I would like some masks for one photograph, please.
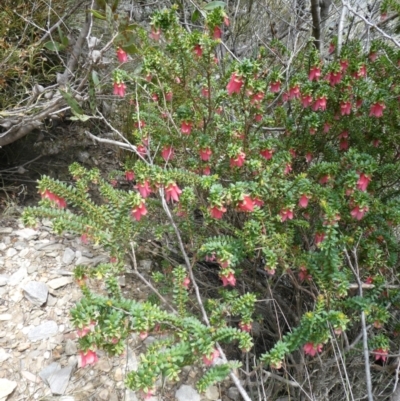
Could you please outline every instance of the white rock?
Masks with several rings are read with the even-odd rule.
[[[136,393],[129,389],[126,389],[125,394],[124,400],[125,399],[127,401],[138,401],[138,399],[136,395]]]
[[[205,396],[207,399],[215,401],[219,399],[220,397],[219,391],[217,386],[211,385],[213,386],[210,386],[206,389]]]
[[[54,321],[46,321],[41,324],[31,329],[28,334],[28,338],[33,342],[48,338],[57,334],[58,332],[58,326],[56,322]]]
[[[0,363],[1,363],[12,357],[12,355],[8,353],[2,348],[0,348]]]
[[[0,227],[0,234],[8,234],[12,232],[14,230],[10,227]]]
[[[25,267],[21,267],[21,268],[11,275],[11,276],[8,282],[8,285],[13,286],[15,286],[21,283],[23,279],[27,277],[28,273],[27,272],[27,268]]]
[[[1,242],[0,245],[0,251],[4,251],[6,248],[7,247],[5,243]]]
[[[51,280],[47,283],[50,288],[54,289],[54,290],[64,286],[73,282],[73,279],[70,277],[62,277],[60,278],[59,278]]]
[[[8,283],[9,279],[9,276],[5,275],[1,274],[3,275],[0,275],[0,286],[4,286]]]
[[[46,284],[41,282],[30,281],[22,287],[25,297],[32,303],[39,306],[43,305],[47,300],[48,294],[48,288]]]
[[[201,398],[199,394],[192,386],[188,385],[183,385],[176,391],[175,396],[178,401],[200,401],[200,397]]]
[[[68,265],[72,263],[75,257],[75,253],[71,248],[67,247],[64,251],[63,258],[62,260],[64,264]]]
[[[11,320],[12,316],[11,314],[0,314],[0,321],[2,321]]]
[[[65,347],[65,353],[67,356],[74,355],[77,353],[77,347],[74,341],[70,340],[67,340]]]
[[[227,394],[229,398],[235,401],[239,401],[240,399],[240,395],[239,390],[235,387],[230,387],[228,390]]]
[[[9,248],[6,253],[6,257],[10,258],[14,256],[18,253],[16,249],[14,248]]]
[[[35,238],[38,236],[38,232],[36,230],[29,228],[23,228],[25,229],[18,230],[13,233],[13,235],[16,235],[23,238],[27,240],[30,240]]]
[[[17,384],[15,381],[11,381],[7,379],[0,378],[0,400],[4,398],[4,399],[13,392]]]

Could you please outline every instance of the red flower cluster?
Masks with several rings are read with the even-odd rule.
[[[67,205],[65,199],[58,196],[50,191],[46,189],[45,191],[41,193],[42,200],[43,199],[48,199],[53,203],[55,203],[58,208],[66,208]]]
[[[137,185],[135,187],[139,192],[143,198],[147,198],[151,193],[152,192],[149,181],[148,180],[144,180],[143,183],[137,183]]]
[[[227,210],[225,207],[221,206],[213,206],[209,208],[209,211],[212,218],[216,219],[220,219],[224,216],[223,215]]]
[[[171,201],[175,201],[178,202],[179,200],[180,194],[181,196],[182,191],[177,185],[176,183],[169,183],[165,188],[166,200],[167,202]]]
[[[87,365],[93,364],[97,362],[98,361],[98,357],[96,353],[97,352],[91,351],[93,350],[89,350],[85,352],[84,351],[80,351],[78,357],[78,366],[82,368],[83,368]]]
[[[214,349],[210,356],[204,355],[202,359],[203,359],[203,363],[207,366],[211,366],[216,358],[218,358],[220,355],[219,351],[216,349]]]
[[[126,93],[126,85],[122,82],[114,82],[113,93],[113,94],[117,96],[124,97]]]
[[[318,353],[322,351],[323,344],[316,344],[309,342],[310,343],[306,343],[303,347],[304,352],[307,356],[307,354],[313,357]]]
[[[240,151],[236,157],[237,158],[230,158],[230,167],[242,167],[245,161],[246,154],[244,152]]]
[[[243,78],[240,76],[235,72],[231,75],[231,78],[226,88],[228,92],[229,95],[232,95],[234,93],[239,93],[243,85]]]
[[[124,63],[128,61],[127,53],[122,49],[123,48],[118,47],[117,52],[117,56],[118,60],[120,63]]]
[[[140,221],[143,215],[144,217],[147,213],[147,210],[144,201],[139,205],[134,207],[131,211],[131,216],[135,218],[136,221]]]

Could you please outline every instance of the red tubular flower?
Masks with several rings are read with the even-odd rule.
[[[224,216],[222,215],[228,210],[223,206],[213,206],[209,208],[209,211],[212,218],[216,219],[220,219]]]
[[[344,151],[348,149],[349,147],[349,141],[346,139],[344,138],[340,140],[339,145],[339,150],[343,150]]]
[[[144,183],[137,183],[137,185],[135,187],[139,192],[143,198],[147,198],[151,193],[152,191],[148,180],[146,180],[142,182]]]
[[[270,160],[272,158],[274,151],[275,150],[267,148],[265,149],[264,149],[260,151],[260,155],[266,159],[266,160]]]
[[[336,72],[334,71],[327,74],[326,78],[329,82],[331,86],[334,86],[340,83],[342,78],[342,76],[341,72]]]
[[[242,167],[245,161],[246,154],[243,152],[239,152],[239,154],[235,157],[237,158],[230,158],[230,167]]]
[[[301,101],[303,108],[307,108],[307,107],[311,106],[313,100],[311,95],[302,95],[301,100]]]
[[[278,93],[280,91],[281,87],[281,82],[279,81],[274,81],[276,82],[271,82],[270,85],[270,91],[273,93]]]
[[[119,61],[120,63],[124,63],[128,61],[127,53],[121,48],[119,46],[116,53],[117,53],[118,62]]]
[[[351,111],[351,103],[348,101],[344,101],[346,102],[341,102],[340,107],[341,111],[341,115],[350,115]]]
[[[228,27],[230,24],[229,17],[226,15],[224,15],[224,25]]]
[[[84,351],[80,351],[78,357],[78,366],[82,368],[83,368],[87,365],[93,364],[97,362],[98,361],[98,357],[96,353],[97,352],[91,351],[93,350],[89,350],[85,352]]]
[[[378,102],[371,105],[369,116],[371,117],[371,116],[379,118],[383,116],[383,110],[386,109],[386,105],[385,104],[381,102]]]
[[[238,206],[239,211],[248,212],[252,212],[254,209],[255,204],[249,195],[244,195],[243,198],[243,200],[239,201]]]
[[[375,354],[375,361],[382,360],[382,362],[385,362],[387,358],[388,354],[388,350],[382,348],[378,348],[373,351]]]
[[[300,98],[301,93],[300,92],[300,87],[299,85],[295,85],[289,89],[288,95],[288,99],[290,100],[298,98]]]
[[[55,203],[58,208],[66,208],[67,205],[65,199],[61,197],[58,196],[50,191],[46,189],[45,191],[41,193],[42,200],[43,199],[48,199],[53,203]]]
[[[205,87],[204,86],[201,90],[201,95],[206,98],[208,98],[210,93],[209,89]]]
[[[244,82],[242,77],[237,75],[235,71],[231,76],[231,78],[226,88],[228,92],[229,95],[232,95],[234,93],[239,93],[242,87]]]
[[[256,206],[260,208],[264,205],[264,201],[262,199],[258,198],[256,198],[252,199],[252,200],[254,204],[254,206]]]
[[[133,171],[130,170],[125,172],[125,177],[127,181],[133,181],[135,177],[135,175]]]
[[[205,175],[209,176],[211,174],[211,170],[210,166],[206,165],[208,166],[203,167],[202,172],[203,175]]]
[[[323,232],[317,232],[315,235],[314,241],[315,245],[317,245],[323,242],[325,238],[325,233]]]
[[[321,68],[317,66],[312,66],[309,73],[309,80],[311,81],[315,80],[317,82],[321,75]]]
[[[218,350],[216,349],[215,348],[209,357],[207,355],[203,355],[203,362],[206,366],[210,366],[212,365],[214,360],[220,356],[220,354]]]
[[[371,178],[370,176],[363,173],[359,173],[359,178],[357,182],[357,188],[361,191],[366,191],[367,188],[371,180]]]
[[[213,32],[213,39],[216,40],[221,38],[222,34],[221,28],[217,26],[215,26]]]
[[[350,211],[351,216],[357,220],[361,220],[369,209],[367,206],[361,208],[357,205]]]
[[[306,194],[302,194],[300,198],[298,203],[299,207],[304,208],[306,208],[308,205],[308,201],[309,203],[310,196]]]
[[[289,174],[292,170],[292,168],[291,163],[287,163],[285,166],[284,173],[285,175]]]
[[[163,147],[161,154],[162,157],[167,163],[170,159],[171,161],[174,157],[174,150],[172,146],[170,145],[166,146]]]
[[[178,202],[179,200],[180,194],[181,196],[182,191],[177,185],[176,183],[170,183],[169,185],[165,187],[166,200],[167,202],[171,201],[169,200]]]
[[[307,281],[311,281],[312,279],[312,277],[308,272],[305,266],[301,266],[299,269],[300,270],[298,274],[298,275],[300,282]]]
[[[221,281],[222,279],[223,286],[229,286],[227,285],[234,286],[236,285],[236,279],[233,273],[231,271],[227,276],[223,275],[220,275]]]
[[[166,101],[172,101],[173,95],[174,94],[170,91],[166,93],[165,96]]]
[[[239,325],[238,325],[241,330],[246,332],[250,332],[252,329],[252,323],[248,323],[240,322]]]
[[[210,158],[212,154],[212,150],[208,147],[203,149],[202,150],[201,148],[199,152],[201,160],[204,161],[208,161]]]
[[[345,73],[349,65],[349,61],[347,60],[340,60],[340,69],[342,74],[346,74]]]
[[[143,145],[139,145],[138,144],[137,149],[138,154],[142,156],[142,157],[146,156],[147,152],[146,147]]]
[[[305,156],[306,162],[309,163],[312,161],[313,157],[312,153],[310,152],[308,152]]]
[[[307,354],[313,357],[318,353],[322,351],[323,344],[316,344],[309,342],[310,343],[306,343],[303,347],[304,352],[307,356]]]
[[[181,126],[181,133],[185,135],[190,135],[192,129],[192,125],[193,123],[189,121],[182,121]]]
[[[281,222],[283,222],[287,220],[292,220],[294,216],[293,211],[293,210],[287,208],[283,208],[280,212]]]
[[[114,85],[113,94],[117,96],[124,97],[126,92],[126,85],[122,82],[114,82]]]
[[[189,286],[190,282],[191,282],[189,277],[185,277],[182,283],[183,287],[187,289],[189,288]]]
[[[251,99],[250,103],[252,104],[256,104],[262,101],[263,100],[265,95],[264,92],[259,92],[255,94],[251,97]]]
[[[323,133],[328,133],[331,127],[332,126],[328,123],[326,123],[324,124]]]
[[[136,221],[140,221],[143,215],[144,217],[147,213],[147,210],[144,202],[142,202],[139,206],[135,206],[131,211],[131,216],[135,218]]]
[[[332,54],[335,50],[336,47],[334,43],[331,42],[329,46],[329,51],[328,49],[329,54]]]
[[[201,44],[196,44],[193,49],[193,51],[197,57],[202,57],[203,51],[201,46],[199,45]]]
[[[369,57],[370,61],[372,62],[376,61],[377,57],[377,53],[375,52],[371,52],[368,57]]]
[[[153,26],[150,34],[151,35],[149,35],[151,39],[156,40],[154,41],[159,41],[161,34],[161,29],[155,29]]]
[[[312,110],[314,111],[321,110],[323,111],[326,110],[327,104],[327,100],[326,96],[321,96],[317,98],[312,106]]]

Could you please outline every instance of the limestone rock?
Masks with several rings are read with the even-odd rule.
[[[63,368],[54,372],[47,380],[50,386],[50,389],[53,394],[58,395],[63,395],[67,387],[72,373],[73,367],[71,366],[67,366]]]
[[[28,273],[27,272],[27,268],[25,267],[21,267],[21,268],[11,275],[10,279],[9,277],[8,285],[13,286],[15,286],[21,283],[23,279],[27,277]]]
[[[18,384],[14,381],[9,380],[7,379],[1,378],[0,381],[0,400],[5,398],[12,393],[17,385]]]
[[[68,265],[72,263],[75,257],[75,253],[71,248],[67,247],[64,251],[63,258],[62,260],[64,264]]]
[[[34,239],[38,237],[38,233],[36,230],[29,228],[23,228],[25,229],[17,230],[12,234],[23,238],[27,240],[29,240]]]
[[[33,328],[28,332],[28,338],[33,342],[48,338],[57,334],[58,332],[58,326],[56,322],[54,321],[46,321],[41,324],[40,325]]]
[[[39,306],[43,305],[47,300],[48,294],[48,288],[46,284],[42,282],[37,282],[31,281],[22,287],[25,297],[32,303]]]
[[[62,277],[55,279],[51,280],[47,283],[49,287],[53,289],[54,290],[62,287],[68,284],[72,283],[73,279],[70,277]]]
[[[39,374],[40,378],[48,385],[49,385],[49,383],[48,379],[54,374],[61,369],[61,365],[59,363],[53,362],[40,371]]]
[[[217,386],[211,385],[213,386],[210,386],[206,389],[205,396],[207,399],[215,401],[219,399],[220,397],[219,391]]]
[[[175,396],[178,401],[200,401],[200,396],[198,392],[191,386],[187,385],[181,385],[179,389],[176,391]]]
[[[74,355],[77,353],[77,347],[74,341],[70,340],[67,340],[65,347],[65,353],[67,356]]]

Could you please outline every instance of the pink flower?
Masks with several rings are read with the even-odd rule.
[[[98,357],[96,353],[97,352],[91,351],[93,350],[89,350],[85,352],[84,351],[80,351],[78,357],[78,366],[82,368],[83,368],[87,365],[93,364],[97,362],[98,361]]]
[[[155,93],[151,95],[151,97],[154,102],[158,102],[159,98],[157,94]]]
[[[308,342],[310,343],[306,343],[303,347],[304,352],[307,356],[307,354],[313,357],[318,353],[322,351],[323,344],[319,344],[315,345],[314,343]]]
[[[323,232],[318,232],[316,233],[315,234],[314,241],[315,245],[317,245],[323,242],[325,237],[325,233]]]
[[[271,149],[266,148],[266,149],[260,151],[260,155],[266,159],[266,160],[270,160],[272,158],[274,151],[275,150]]]
[[[204,168],[203,166],[202,173],[204,175],[210,176],[209,175],[211,174],[211,170],[210,166],[205,166]]]
[[[119,61],[120,63],[124,63],[128,61],[127,53],[121,48],[119,46],[116,53],[117,53],[118,62]]]
[[[377,53],[375,52],[371,52],[369,55],[370,62],[371,61],[373,62],[376,61],[377,57]]]
[[[309,80],[311,81],[315,80],[316,81],[320,78],[321,74],[321,68],[317,66],[312,66],[309,73]]]
[[[286,208],[282,208],[280,212],[281,222],[283,222],[287,220],[292,220],[294,216],[293,211],[293,210]]]
[[[146,155],[147,153],[146,147],[143,145],[139,145],[138,144],[137,149],[138,154],[142,156],[142,157]]]
[[[148,332],[147,331],[143,331],[139,333],[139,337],[141,340],[145,340],[148,336]]]
[[[344,101],[346,102],[341,102],[340,107],[341,111],[341,115],[350,115],[351,111],[351,103],[348,101]]]
[[[308,201],[309,203],[310,196],[306,194],[302,194],[300,198],[298,203],[299,207],[304,208],[306,208],[308,205]]]
[[[309,129],[310,135],[315,135],[315,134],[317,131],[318,130],[314,127],[312,127]]]
[[[322,110],[322,111],[326,110],[327,104],[327,100],[326,96],[319,96],[315,101],[313,105],[312,104],[312,109],[313,111]]]
[[[77,336],[81,338],[87,335],[91,330],[91,326],[87,326],[80,329],[75,330],[77,331]]]
[[[201,90],[201,95],[206,98],[208,98],[210,93],[209,89],[205,87],[204,86]]]
[[[189,135],[191,133],[192,127],[192,122],[188,121],[182,121],[181,126],[181,133],[185,135]]]
[[[242,77],[237,75],[235,71],[231,76],[231,78],[226,88],[227,88],[228,94],[231,95],[234,93],[239,93],[243,85],[243,79]]]
[[[295,99],[300,97],[300,87],[299,85],[295,85],[289,89],[288,96],[289,100]]]
[[[292,168],[291,163],[287,163],[285,166],[284,173],[285,175],[289,174],[292,170]]]
[[[185,277],[182,283],[183,287],[187,289],[189,288],[189,286],[190,282],[191,282],[189,277]]]
[[[151,39],[156,40],[154,41],[159,41],[161,33],[161,29],[155,29],[153,26],[150,34],[151,35],[149,35]]]
[[[378,102],[371,105],[369,116],[373,116],[379,118],[383,116],[383,110],[386,109],[386,105],[385,104],[381,102]]]
[[[174,157],[174,150],[172,146],[171,145],[167,145],[163,147],[161,154],[162,157],[167,163],[170,159],[171,161]]]
[[[370,176],[363,173],[359,173],[359,178],[357,182],[357,188],[361,191],[366,191],[370,181],[371,181],[371,177]]]
[[[356,104],[356,108],[358,109],[362,106],[363,100],[364,99],[357,99]]]
[[[130,170],[125,172],[125,177],[127,181],[133,181],[135,177],[135,175],[133,171]]]
[[[251,99],[250,102],[252,104],[256,104],[262,101],[265,95],[264,92],[259,92],[255,94],[254,94]]]
[[[200,152],[200,157],[202,161],[208,161],[210,158],[212,154],[212,150],[208,147],[207,148],[201,149],[200,148],[199,154]]]
[[[301,266],[299,269],[300,270],[298,274],[298,275],[300,282],[307,281],[311,281],[312,279],[312,277],[308,272],[305,266]]]
[[[201,48],[200,44],[196,44],[193,49],[193,51],[197,57],[201,57],[203,52],[202,47]]]
[[[224,15],[224,23],[226,27],[227,25],[227,28],[230,24],[229,17],[226,15]]]
[[[378,348],[373,351],[375,354],[375,361],[382,360],[382,362],[385,362],[387,358],[388,354],[388,350],[382,348]]]
[[[220,354],[218,350],[216,349],[214,349],[209,358],[207,355],[203,355],[203,362],[206,366],[210,366],[212,365],[214,360],[220,356]]]
[[[329,46],[329,51],[328,49],[329,54],[332,54],[335,50],[336,47],[334,43],[332,41]]]
[[[173,95],[174,94],[170,91],[166,93],[165,96],[166,101],[170,101],[168,102],[172,101]]]
[[[328,133],[331,127],[332,126],[328,123],[326,123],[324,124],[323,133]]]
[[[331,178],[330,175],[326,174],[327,175],[324,175],[320,178],[319,183],[323,185],[328,183],[329,182]]]
[[[331,86],[333,86],[340,83],[342,78],[342,76],[341,72],[337,72],[333,71],[333,72],[328,73],[326,78],[330,83]]]
[[[213,39],[216,40],[221,38],[222,34],[221,28],[217,26],[215,26],[213,32]]]
[[[230,158],[230,167],[236,167],[234,166],[241,167],[242,167],[245,161],[246,154],[245,153],[240,151],[236,158]]]
[[[220,277],[223,283],[223,286],[229,286],[227,285],[234,286],[236,285],[236,279],[233,273],[231,271],[227,276],[224,275],[220,275]]]
[[[166,200],[168,203],[171,199],[171,201],[174,201],[178,202],[179,200],[179,196],[181,195],[182,191],[177,185],[176,183],[171,183],[165,188]]]
[[[238,210],[240,211],[247,212],[251,212],[254,210],[254,206],[255,206],[253,201],[249,195],[244,195],[243,198],[243,200],[239,201],[238,206]]]
[[[305,108],[309,107],[312,103],[313,100],[311,95],[304,95],[301,97],[301,101],[303,108]]]
[[[214,207],[210,207],[209,210],[211,217],[215,219],[220,219],[224,216],[223,215],[227,210],[225,207],[221,206],[212,206]]]
[[[262,199],[258,198],[256,198],[252,199],[252,200],[254,204],[254,206],[256,206],[260,208],[264,205],[264,201]]]
[[[142,182],[144,183],[137,183],[137,185],[135,187],[139,192],[143,198],[147,198],[151,193],[152,191],[150,187],[148,179]]]
[[[276,82],[271,82],[270,85],[270,91],[273,93],[278,93],[280,91],[281,87],[281,82],[279,81],[274,81]]]
[[[252,323],[248,323],[240,322],[239,325],[238,325],[241,330],[246,332],[250,332],[252,328]]]
[[[143,215],[144,217],[147,213],[147,210],[144,202],[142,202],[139,206],[135,206],[131,211],[131,216],[135,218],[136,221],[140,221]]]
[[[124,97],[126,92],[126,86],[123,82],[117,83],[119,82],[114,82],[114,85],[113,94],[117,96]]]
[[[346,71],[349,65],[349,61],[347,60],[340,60],[340,69],[342,74],[344,74]]]
[[[352,209],[350,213],[353,218],[357,220],[361,220],[369,209],[367,206],[361,208],[357,205]]]
[[[339,150],[347,150],[349,147],[349,141],[346,139],[344,138],[340,140],[339,145]]]
[[[42,200],[43,199],[48,199],[51,201],[49,202],[55,203],[58,208],[66,208],[67,205],[65,199],[61,197],[58,196],[50,191],[46,189],[45,191],[41,193]]]
[[[312,161],[313,157],[312,153],[310,152],[308,152],[305,156],[306,162],[309,163]]]
[[[260,114],[256,114],[255,116],[254,114],[254,119],[256,122],[260,122],[262,119],[262,115]]]

